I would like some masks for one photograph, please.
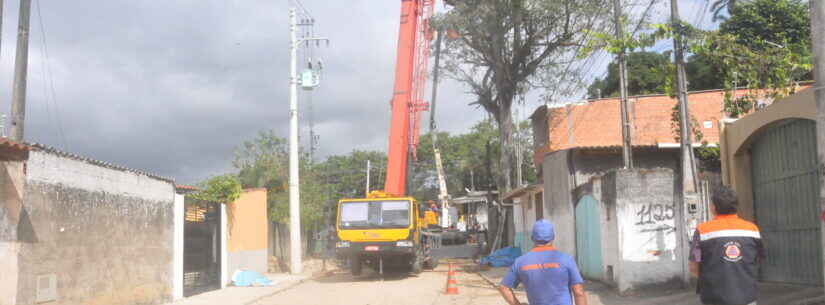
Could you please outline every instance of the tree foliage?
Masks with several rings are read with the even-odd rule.
[[[230,174],[223,175],[217,176],[208,179],[203,182],[198,184],[200,190],[190,196],[196,199],[204,201],[220,203],[230,203],[235,201],[241,195],[242,188],[237,176]]]
[[[499,148],[501,152],[498,162],[500,169],[497,184],[506,190],[514,186],[513,172],[514,156],[512,149],[514,124],[511,111],[515,97],[546,82],[539,81],[542,76],[553,75],[562,75],[563,65],[571,60],[569,54],[575,54],[587,35],[589,29],[598,28],[606,10],[603,1],[593,0],[470,0],[466,1],[454,1],[452,9],[436,17],[434,24],[436,29],[447,30],[459,34],[457,39],[447,40],[447,46],[444,50],[448,75],[464,83],[475,97],[473,104],[482,107],[493,116],[499,128]]]
[[[688,36],[691,40],[691,51],[702,56],[721,72],[722,84],[726,90],[725,101],[725,110],[731,117],[737,117],[753,109],[754,105],[761,100],[773,100],[792,93],[795,89],[795,82],[809,78],[812,68],[810,46],[810,27],[807,17],[807,7],[804,2],[797,0],[753,0],[752,2],[740,3],[729,19],[722,23],[719,31],[710,31]],[[746,94],[735,94],[734,87],[749,89]]]
[[[453,135],[446,132],[440,132],[438,136],[438,144],[442,159],[449,193],[454,197],[465,195],[467,189],[484,190],[495,189],[496,185],[495,176],[500,173],[500,169],[496,161],[500,153],[498,142],[498,131],[494,122],[487,120],[483,120],[474,125],[467,133]],[[437,178],[431,134],[426,134],[421,137],[418,153],[418,159],[415,169],[413,195],[422,200],[436,200],[438,192]],[[535,182],[536,176],[532,156],[532,136],[528,121],[519,123],[520,127],[514,136],[514,142],[523,147],[521,161],[524,182]],[[489,147],[492,162],[486,161],[486,151]],[[488,162],[493,176],[488,176]]]
[[[669,71],[670,57],[666,54],[651,52],[633,52],[626,55],[628,69],[627,74],[628,95],[660,94],[665,92],[666,77]],[[608,65],[608,74],[604,80],[596,78],[588,89],[588,94],[591,98],[600,97],[614,97],[619,95],[619,83],[618,62],[614,61]]]

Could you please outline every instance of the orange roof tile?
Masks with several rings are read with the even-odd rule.
[[[535,161],[540,162],[544,155],[551,152],[574,148],[610,148],[622,146],[620,110],[618,98],[608,98],[547,109],[548,138],[545,146],[535,150]],[[630,97],[631,107],[630,115],[632,143],[633,147],[654,147],[664,143],[677,143],[674,130],[671,125],[672,110],[677,103],[677,99],[664,95]],[[690,93],[688,97],[690,114],[695,120],[703,135],[702,141],[718,145],[720,135],[719,122],[723,117],[724,90],[710,90]],[[742,88],[737,94],[745,94],[746,90]],[[800,90],[810,86],[805,84]]]

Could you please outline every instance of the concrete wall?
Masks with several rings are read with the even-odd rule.
[[[551,153],[543,157],[544,204],[544,218],[549,219],[555,226],[556,234],[555,247],[561,251],[575,257],[576,246],[575,239],[575,212],[571,198],[572,182],[569,167],[569,151],[565,150]]]
[[[670,283],[679,283],[684,270],[682,263],[684,259],[679,251],[677,246],[675,202],[675,181],[673,171],[669,169],[655,169],[653,170],[619,170],[608,173],[603,179],[602,197],[609,209],[615,209],[615,218],[617,222],[617,234],[614,238],[618,241],[617,257],[611,259],[616,265],[614,277],[620,292],[625,292],[629,290],[646,286]],[[605,259],[609,256],[609,252],[605,252]]]
[[[30,220],[22,208],[22,202],[24,187],[24,161],[12,161],[0,161],[0,209],[0,305],[10,305],[16,303],[18,280],[18,256],[20,245],[18,238],[18,232],[25,232],[30,230]]]
[[[601,176],[612,170],[624,168],[621,152],[616,150],[604,151],[591,151],[575,150],[573,154],[572,170],[575,173],[573,185],[574,188],[589,182],[591,178]],[[659,149],[651,148],[649,149],[634,149],[633,156],[635,168],[642,169],[668,168],[678,172],[679,168],[679,158],[678,149]]]
[[[228,263],[228,271],[231,273],[239,269],[251,270],[263,273],[267,271],[268,228],[267,219],[267,189],[250,189],[244,191],[236,201],[227,205],[228,215],[228,235],[227,239]]]
[[[172,300],[173,282],[173,220],[174,184],[170,181],[49,150],[32,151],[28,163],[23,209],[31,222],[31,231],[19,232],[21,239],[18,260],[19,278],[17,292],[17,304],[34,304],[36,298],[37,276],[55,274],[57,281],[57,301],[49,304],[157,304]]]
[[[184,266],[183,263],[184,250],[185,216],[185,196],[182,194],[174,194],[174,223],[173,262],[173,268],[172,272],[173,276],[173,299],[178,300],[184,298],[183,289]]]

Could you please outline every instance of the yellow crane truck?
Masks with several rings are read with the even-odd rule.
[[[394,197],[380,191],[373,191],[366,198],[354,199],[343,199],[339,201],[336,225],[336,229],[339,240],[336,244],[336,254],[339,258],[348,260],[353,275],[359,275],[364,264],[383,274],[384,267],[408,268],[411,273],[419,273],[424,268],[435,268],[438,262],[432,255],[432,250],[440,245],[440,235],[429,230],[439,223],[436,214],[420,204],[411,197]]]

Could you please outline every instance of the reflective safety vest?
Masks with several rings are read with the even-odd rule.
[[[714,220],[698,225],[694,242],[698,241],[701,257],[692,257],[692,260],[700,262],[700,269],[697,291],[701,296],[702,302],[706,304],[728,304],[733,305],[748,304],[755,301],[758,295],[757,270],[757,264],[761,258],[763,250],[761,238],[758,227],[752,223],[741,219],[735,215],[718,215]]]

